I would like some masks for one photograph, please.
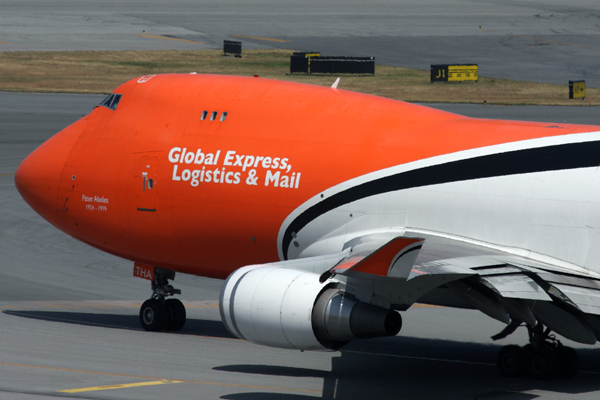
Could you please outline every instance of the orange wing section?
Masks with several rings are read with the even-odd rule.
[[[344,262],[334,268],[335,272],[349,275],[353,273],[358,272],[385,277],[390,276],[392,271],[398,268],[402,268],[405,274],[398,274],[398,276],[402,275],[405,279],[408,275],[418,252],[421,248],[424,240],[419,238],[397,237],[363,259],[359,260],[355,258],[351,258]],[[416,254],[409,256],[413,251]]]
[[[409,251],[413,249],[419,251],[424,241],[421,239],[400,237],[394,239],[375,252],[352,268],[350,269],[355,272],[360,272],[383,276],[388,276],[395,264],[397,262]],[[418,247],[411,246],[415,244],[419,244]]]

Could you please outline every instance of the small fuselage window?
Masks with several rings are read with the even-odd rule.
[[[219,113],[218,111],[212,111],[210,114],[210,118],[209,116],[209,112],[205,110],[201,113],[200,120],[203,121],[207,119],[207,117],[210,121],[214,121],[217,120],[217,117]],[[228,115],[228,112],[221,112],[221,114],[219,118],[220,123],[221,122],[225,121]]]
[[[121,94],[117,94],[113,93],[108,96],[99,104],[100,106],[108,108],[112,110],[116,110],[117,107],[122,96]]]

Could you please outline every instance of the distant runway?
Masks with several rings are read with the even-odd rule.
[[[328,55],[374,56],[379,64],[428,69],[431,63],[479,63],[481,76],[566,84],[571,80],[585,79],[588,86],[600,87],[600,4],[597,0],[543,1],[430,0],[320,1],[223,0],[218,2],[203,0],[144,1],[116,0],[97,2],[20,0],[3,3],[0,18],[0,51],[56,50],[149,50],[222,48],[224,39],[242,40],[244,48],[285,48],[300,51],[319,51]]]

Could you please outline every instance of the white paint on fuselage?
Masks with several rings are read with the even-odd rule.
[[[288,250],[288,258],[308,257],[340,251],[345,243],[354,238],[377,232],[389,231],[401,234],[405,231],[421,230],[464,240],[580,272],[594,271],[600,273],[600,172],[597,167],[520,174],[446,183],[402,190],[381,194],[358,200],[321,215],[302,228]],[[598,139],[599,132],[539,139],[465,151],[398,166],[363,176],[341,184],[323,193],[327,197],[359,184],[401,172],[478,156],[528,148],[542,147],[556,144],[584,142]],[[280,231],[279,244],[286,228],[300,213],[321,200],[320,195],[303,204],[287,218]]]

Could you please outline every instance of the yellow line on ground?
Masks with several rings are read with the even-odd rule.
[[[134,375],[113,373],[106,372],[92,371],[63,368],[31,365],[0,362],[0,366],[18,367],[67,372],[90,374],[97,375],[122,377],[140,379],[146,379],[152,381],[162,381],[184,383],[191,383],[208,385],[232,387],[241,387],[245,388],[266,390],[279,391],[299,392],[306,393],[317,393],[321,395],[322,391],[302,389],[251,385],[216,382],[189,380],[182,380],[172,381],[164,378]]]
[[[156,377],[149,377],[136,375],[122,374],[106,372],[92,371],[72,369],[55,367],[39,366],[35,365],[31,365],[12,363],[4,363],[0,362],[0,366],[6,366],[39,369],[57,371],[79,373],[98,375],[113,376],[129,378],[147,379],[152,380],[163,380],[162,378]]]
[[[286,40],[271,38],[259,37],[240,35],[231,35],[232,37],[243,38],[259,40],[277,42],[284,43],[291,42],[290,40]]]
[[[107,386],[102,386],[62,390],[56,392],[72,393],[76,393],[85,392],[106,390],[127,388],[136,387],[157,385],[177,383],[181,383],[181,381],[170,381],[162,380],[160,381],[142,382],[126,384],[111,385]]]
[[[188,43],[202,44],[203,42],[192,41],[184,39],[174,38],[162,36],[158,36],[145,34],[141,34],[143,35],[138,35],[136,36],[145,37],[157,39],[160,39],[176,41]]]
[[[0,176],[8,176],[15,175],[15,173],[3,173],[5,174],[0,174]],[[0,43],[2,43],[1,41]]]
[[[516,37],[524,39],[532,40],[547,43],[561,45],[569,46],[578,47],[594,50],[600,50],[600,48],[593,47],[568,43],[549,40],[526,36],[517,35],[509,34],[508,36]]]

